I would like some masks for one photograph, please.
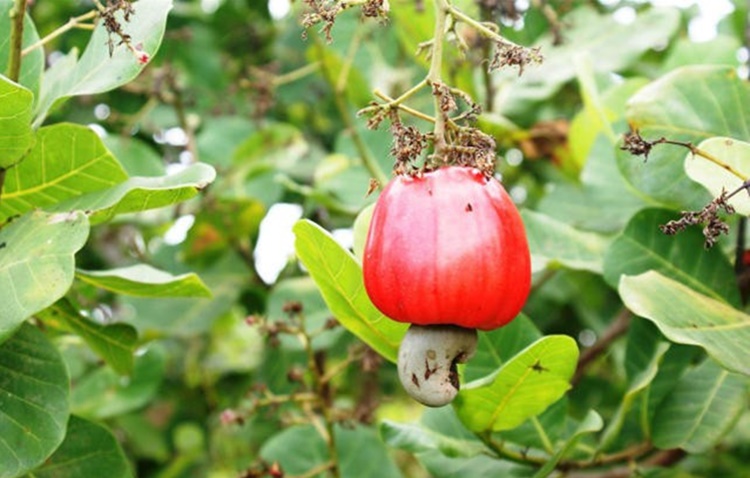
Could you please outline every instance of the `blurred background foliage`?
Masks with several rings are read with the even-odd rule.
[[[459,451],[451,454],[446,447],[401,447],[380,424],[385,420],[406,423],[421,415],[423,426],[474,445],[449,408],[425,411],[402,394],[394,368],[363,348],[350,333],[330,323],[332,316],[313,281],[293,257],[291,226],[298,217],[313,218],[346,247],[353,246],[355,217],[378,196],[366,194],[372,173],[361,160],[367,154],[389,175],[391,138],[386,124],[373,131],[355,113],[372,102],[375,88],[395,97],[425,76],[428,60],[414,51],[432,36],[431,2],[391,0],[388,22],[364,20],[355,8],[338,16],[330,42],[312,26],[304,35],[300,20],[307,3],[257,0],[178,0],[170,13],[163,45],[138,79],[110,93],[76,97],[54,111],[47,122],[69,121],[93,127],[131,175],[156,176],[178,165],[201,160],[217,169],[217,180],[199,197],[175,207],[143,213],[96,228],[78,259],[80,269],[98,270],[143,262],[173,273],[196,272],[211,291],[212,298],[138,298],[109,294],[80,281],[72,293],[91,316],[105,323],[125,322],[136,327],[140,345],[132,376],[125,380],[99,361],[81,341],[60,339],[59,344],[71,372],[73,412],[106,423],[115,431],[139,477],[271,476],[278,461],[287,475],[317,476],[309,473],[329,458],[304,399],[276,403],[274,397],[308,392],[316,367],[324,371],[347,365],[323,393],[335,404],[337,428],[342,476],[531,476],[528,467]],[[498,143],[497,173],[525,215],[532,241],[537,240],[534,291],[524,312],[543,334],[562,333],[575,337],[584,352],[624,313],[616,282],[605,274],[603,252],[637,212],[654,205],[676,211],[705,204],[711,196],[697,187],[671,201],[636,188],[620,172],[619,161],[641,162],[611,147],[627,129],[625,102],[649,82],[687,65],[724,65],[747,78],[747,1],[684,3],[684,8],[656,7],[651,2],[574,0],[517,2],[456,0],[477,17],[502,24],[502,33],[518,44],[542,46],[543,64],[489,74],[484,66],[491,47],[467,29],[457,32],[471,48],[466,56],[448,46],[443,80],[465,91],[485,108],[477,124]],[[617,412],[630,383],[627,340],[620,340],[593,362],[568,396],[540,417],[572,426],[593,407],[608,420]],[[663,469],[647,476],[749,476],[750,416],[744,412],[739,424],[719,446],[683,459],[676,470]],[[92,6],[88,1],[34,1],[29,9],[41,37]],[[89,32],[73,30],[47,45],[48,60],[87,43]],[[410,100],[410,107],[430,113],[433,98],[422,92]],[[695,359],[696,349],[675,347],[669,350],[683,364]],[[529,425],[502,436],[511,442],[528,443]],[[312,354],[285,327],[304,326]],[[627,332],[634,337],[656,333],[645,321]],[[637,433],[630,416],[616,446]],[[535,218],[529,210],[556,219],[569,229]],[[736,226],[731,237],[720,246],[731,252]],[[711,24],[711,14],[726,9],[726,14]]]

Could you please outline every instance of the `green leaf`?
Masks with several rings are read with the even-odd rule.
[[[166,367],[165,353],[151,345],[146,352],[136,358],[132,376],[124,378],[118,375],[113,369],[106,367],[99,368],[81,378],[73,389],[71,397],[71,407],[73,412],[84,417],[100,420],[122,414],[141,408],[152,400],[157,393],[162,382]]]
[[[145,264],[138,264],[132,266],[104,271],[94,271],[76,270],[76,277],[86,283],[119,294],[140,297],[211,297],[211,292],[196,274],[192,273],[183,274],[176,276]]]
[[[750,87],[732,67],[703,65],[680,68],[664,76],[645,87],[632,97],[627,107],[627,118],[632,128],[638,130],[644,139],[652,141],[664,137],[674,141],[690,142],[696,144],[715,136],[725,136],[735,138],[750,138],[750,118],[745,106],[750,100]],[[689,209],[699,209],[710,199],[703,189],[688,178],[683,169],[683,159],[686,153],[686,148],[668,145],[657,145],[651,151],[646,162],[623,151],[618,157],[619,166],[625,177],[637,188],[655,199],[678,208]]]
[[[363,256],[370,224],[374,210],[375,204],[370,204],[360,211],[353,224],[353,251],[356,257],[361,260]]]
[[[534,474],[534,478],[543,478],[548,476],[554,471],[556,466],[567,454],[573,450],[578,442],[584,435],[594,433],[602,429],[603,425],[603,421],[600,415],[593,410],[589,410],[585,417],[580,423],[573,433],[550,459]]]
[[[521,314],[506,326],[487,332],[478,333],[478,345],[475,353],[469,362],[465,365],[463,376],[464,381],[472,381],[492,374],[506,362],[541,337],[541,333],[530,319],[525,315]]]
[[[632,380],[617,409],[614,416],[611,418],[608,426],[600,440],[599,450],[606,450],[618,437],[625,422],[626,417],[632,406],[635,400],[653,381],[659,369],[659,365],[663,359],[666,352],[669,350],[670,344],[663,342],[659,342],[647,366],[636,375]]]
[[[123,308],[120,320],[134,325],[143,336],[154,333],[180,337],[189,337],[208,332],[217,318],[231,310],[240,295],[247,287],[251,272],[240,258],[232,253],[226,251],[224,255],[213,260],[210,267],[201,271],[201,278],[212,292],[212,298],[142,298],[122,296],[119,299],[129,307]]]
[[[75,49],[62,59],[63,66],[58,68],[56,63],[47,71],[35,112],[35,126],[39,126],[47,115],[52,106],[59,101],[71,96],[96,94],[111,90],[131,81],[142,71],[145,65],[139,61],[137,53],[132,51],[115,35],[109,35],[104,21],[99,21],[87,46],[78,60]],[[117,12],[114,17],[122,27],[122,32],[130,37],[131,46],[138,46],[152,59],[161,44],[165,29],[167,16],[172,7],[172,0],[140,0],[132,4],[134,11],[130,16],[130,21],[125,22],[121,12]],[[114,47],[110,50],[110,40]]]
[[[53,453],[63,440],[69,415],[69,380],[66,366],[58,351],[39,330],[26,323],[15,335],[0,346],[0,388],[2,400],[2,412],[0,416],[0,478],[12,478],[25,473],[39,465]]]
[[[624,304],[636,314],[652,321],[669,340],[679,343],[699,346],[703,348],[724,367],[730,370],[750,375],[750,350],[747,346],[750,341],[750,316],[724,303],[701,294],[692,289],[653,271],[636,276],[623,276],[620,281],[619,292]]]
[[[133,476],[126,457],[117,440],[108,429],[100,425],[75,416],[71,416],[67,426],[67,432],[64,441],[51,457],[40,467],[34,470],[30,476],[34,478],[73,478],[103,476],[110,478],[128,478]]]
[[[0,343],[27,318],[52,304],[65,294],[72,284],[74,276],[74,255],[85,244],[89,231],[89,225],[86,216],[80,212],[49,214],[39,211],[25,215],[5,225],[0,231],[0,320]]]
[[[653,48],[667,44],[669,39],[679,26],[679,14],[677,10],[653,8],[640,13],[634,23],[626,25],[618,22],[610,15],[599,14],[591,7],[582,7],[574,10],[560,20],[573,27],[566,30],[565,41],[560,45],[554,46],[554,36],[550,31],[535,46],[540,47],[545,60],[539,65],[533,65],[525,69],[523,74],[519,79],[517,70],[509,69],[497,76],[507,90],[498,97],[505,101],[498,108],[508,114],[519,114],[528,108],[530,102],[538,102],[551,96],[576,75],[576,58],[585,55],[595,60],[592,65],[596,73],[609,73],[623,70],[635,62],[645,53]],[[639,35],[633,35],[634,28],[638,31]],[[613,49],[612,45],[620,46]]]
[[[702,453],[708,451],[717,444],[723,435],[736,424],[737,417],[745,410],[748,387],[748,378],[737,374],[733,374],[721,368],[711,360],[706,360],[682,377],[675,388],[658,407],[653,422],[653,442],[656,447],[664,449],[681,448],[690,453]]]
[[[565,218],[566,223],[576,228],[604,233],[619,232],[633,214],[647,205],[649,200],[625,181],[617,167],[615,153],[615,147],[604,134],[600,134],[594,141],[580,176],[580,182],[557,184],[551,192],[543,197],[539,205],[539,211],[554,218]]]
[[[116,134],[107,134],[102,139],[105,145],[120,162],[129,177],[138,176],[163,176],[165,173],[165,164],[164,160],[156,149],[142,140],[134,136],[128,136]]]
[[[318,286],[330,310],[342,325],[384,357],[392,362],[396,362],[399,344],[409,325],[390,320],[376,309],[367,295],[364,286],[361,268],[354,257],[344,249],[321,227],[307,220],[297,221],[293,229],[296,237],[295,244],[296,253]]]
[[[37,48],[22,57],[19,83],[31,91],[34,97],[38,96],[41,78],[45,65],[45,57],[43,48]],[[14,0],[0,0],[0,73],[5,74],[7,71],[10,49],[11,20],[10,13],[14,5]],[[28,13],[25,16],[22,43],[23,49],[35,44],[37,44],[40,39],[35,25]]]
[[[659,226],[675,218],[675,213],[664,210],[648,209],[640,212],[633,217],[621,235],[613,241],[604,258],[604,277],[611,286],[616,287],[622,275],[634,275],[653,270],[682,283],[711,298],[733,304],[740,304],[740,298],[734,275],[733,268],[724,254],[717,248],[706,250],[703,245],[705,237],[697,230],[693,229],[685,231],[675,236],[667,236],[660,231]]]
[[[467,384],[462,388],[453,404],[462,422],[471,430],[476,432],[508,430],[519,425],[529,418],[538,415],[550,405],[560,399],[570,387],[570,380],[575,370],[578,357],[578,349],[574,340],[568,336],[550,335],[538,340],[503,365],[494,376]]]
[[[89,128],[78,125],[62,123],[40,129],[37,133],[36,142],[23,161],[7,172],[0,210],[0,220],[38,208],[48,207],[70,198],[109,187],[128,178],[121,166],[105,147],[99,137]]]
[[[540,213],[524,210],[522,216],[532,257],[532,271],[538,271],[553,265],[561,265],[573,269],[586,270],[596,273],[602,273],[602,258],[609,242],[605,237],[595,233],[579,231],[567,224]]]
[[[182,202],[193,197],[215,179],[216,175],[215,171],[211,166],[201,163],[195,163],[174,174],[158,177],[133,177],[110,188],[75,197],[49,208],[51,210],[65,210],[78,209],[85,210],[89,213],[91,224],[97,224],[111,220],[116,215],[143,211],[162,207]]]
[[[413,453],[422,453],[428,451],[438,451],[442,454],[449,457],[470,457],[489,452],[480,441],[462,439],[436,432],[418,424],[403,424],[384,419],[380,427],[381,436],[389,446]]]
[[[33,95],[30,91],[0,75],[0,169],[6,169],[19,162],[32,145],[34,138],[30,123],[31,119],[31,108],[33,100]]]
[[[700,184],[714,197],[719,197],[723,191],[730,193],[741,187],[744,181],[728,171],[723,167],[712,162],[703,157],[689,153],[685,156],[684,165],[685,172],[694,181]],[[714,137],[701,142],[697,147],[702,151],[718,159],[746,177],[750,177],[750,143],[745,142],[725,137]],[[742,193],[732,197],[729,202],[739,213],[746,216],[750,215],[750,195]]]
[[[662,66],[663,73],[667,73],[682,66],[691,65],[706,65],[711,64],[731,66],[736,69],[742,65],[737,56],[737,50],[743,46],[737,36],[719,33],[715,38],[709,41],[696,42],[687,37],[680,38],[671,49],[668,56]]]
[[[402,475],[390,457],[387,449],[372,429],[361,426],[350,428],[335,426],[334,430],[339,469],[341,478],[398,478]],[[301,425],[288,428],[275,435],[262,446],[260,456],[268,463],[278,462],[287,475],[301,475],[330,461],[328,449],[319,432],[312,425]],[[294,453],[288,452],[294,449]]]
[[[133,363],[133,356],[137,343],[138,336],[136,331],[132,326],[122,323],[116,323],[108,325],[99,324],[82,316],[75,307],[66,300],[61,300],[37,315],[48,324],[74,333],[81,337],[91,349],[113,368],[118,374],[125,375],[132,373]]]

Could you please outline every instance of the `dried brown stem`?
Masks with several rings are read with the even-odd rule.
[[[613,321],[598,340],[590,347],[583,351],[578,362],[576,371],[571,381],[574,386],[581,380],[588,366],[607,350],[612,343],[627,332],[633,314],[627,309],[623,308],[617,315]]]

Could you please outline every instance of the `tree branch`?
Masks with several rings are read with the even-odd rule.
[[[571,381],[574,387],[581,379],[587,367],[605,351],[614,341],[627,332],[633,314],[627,309],[623,308],[598,340],[590,347],[582,352],[578,362],[576,371]]]

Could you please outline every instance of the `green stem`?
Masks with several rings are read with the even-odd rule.
[[[508,40],[497,32],[483,23],[479,22],[462,12],[452,5],[446,3],[446,12],[448,13],[456,19],[470,26],[484,36],[504,45],[517,47],[520,46]],[[445,0],[438,0],[442,2]]]
[[[324,46],[317,35],[312,35],[316,44],[316,49],[319,57],[320,69],[325,80],[334,91],[334,102],[342,120],[350,133],[356,149],[360,156],[363,164],[370,174],[378,183],[381,189],[389,180],[388,176],[383,171],[371,153],[357,129],[345,99],[345,95],[336,91],[336,86],[338,82],[334,79],[332,73],[327,65],[323,50]]]
[[[274,86],[276,87],[297,81],[319,70],[320,68],[320,62],[312,62],[302,67],[284,74],[274,77],[272,81]]]
[[[11,27],[10,40],[10,48],[7,72],[7,77],[11,80],[15,82],[19,81],[21,65],[21,55],[23,40],[24,21],[26,6],[26,0],[16,0],[10,12]]]
[[[435,22],[431,55],[431,62],[429,71],[426,80],[431,85],[438,83],[442,83],[442,66],[443,46],[446,28],[448,14],[451,8],[447,0],[435,0],[434,4],[435,8]],[[440,96],[433,93],[435,111],[434,138],[434,155],[439,158],[447,145],[445,138],[445,124],[446,116],[440,106]]]
[[[63,25],[59,27],[49,34],[48,35],[22,50],[21,57],[25,56],[34,50],[42,47],[54,39],[68,31],[75,28],[83,28],[88,29],[93,28],[93,24],[84,24],[83,22],[93,19],[97,16],[98,12],[97,10],[93,10],[79,16],[71,18]]]
[[[545,451],[551,455],[554,454],[554,448],[552,443],[544,428],[537,417],[532,417],[531,421],[537,433],[541,440],[544,447]]]
[[[26,0],[16,0],[10,12],[11,27],[10,40],[10,49],[7,70],[7,76],[11,81],[18,82],[20,77],[21,63],[21,53],[23,41],[23,33],[26,4]],[[0,168],[0,200],[2,197],[2,192],[6,175],[6,168]]]
[[[376,89],[373,93],[375,95],[387,102],[388,107],[395,107],[415,117],[434,124],[436,119],[419,111],[404,105],[399,104],[399,99],[392,99],[387,95]]]

